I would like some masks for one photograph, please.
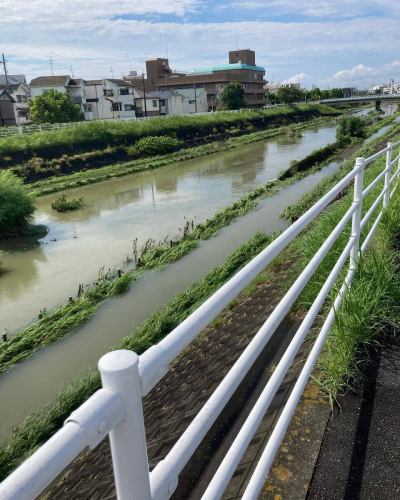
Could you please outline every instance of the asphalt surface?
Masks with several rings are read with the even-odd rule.
[[[319,456],[309,489],[307,500],[313,500],[400,499],[400,339],[393,337],[386,342],[381,350],[373,352],[363,370],[363,381],[358,392],[349,392],[338,400],[339,406],[328,423],[324,436]]]

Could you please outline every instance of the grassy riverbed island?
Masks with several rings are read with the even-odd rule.
[[[53,202],[52,201],[51,207],[58,212],[65,212],[77,210],[83,206],[84,202],[83,197],[77,198],[73,198],[67,199],[66,195],[62,195]]]
[[[18,236],[26,232],[30,219],[34,211],[34,205],[32,199],[22,181],[9,171],[0,172],[0,238],[4,238],[14,236]]]

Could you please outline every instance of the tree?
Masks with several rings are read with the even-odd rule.
[[[80,106],[73,103],[68,94],[59,92],[53,89],[50,89],[43,92],[43,94],[32,99],[29,104],[30,110],[30,117],[33,123],[39,124],[44,123],[60,123],[84,120],[84,116],[80,109]]]
[[[304,101],[304,95],[303,91],[298,88],[294,87],[280,87],[278,90],[277,94],[279,101],[284,103],[290,105],[296,102],[299,102]]]
[[[245,105],[245,95],[244,90],[241,84],[237,82],[230,82],[224,89],[222,93],[221,99],[223,107],[230,110],[243,108]]]

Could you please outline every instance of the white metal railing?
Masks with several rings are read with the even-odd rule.
[[[221,497],[243,455],[342,269],[348,259],[350,263],[347,275],[268,441],[243,496],[246,499],[255,499],[263,485],[273,460],[334,321],[335,313],[354,276],[360,255],[367,247],[383,215],[380,211],[362,244],[360,240],[361,232],[379,205],[385,208],[398,184],[400,172],[400,154],[393,159],[393,150],[400,145],[400,141],[387,147],[368,158],[357,158],[354,168],[315,204],[160,342],[139,356],[130,351],[123,350],[110,352],[101,358],[98,365],[103,386],[66,420],[64,427],[0,484],[0,499],[5,500],[22,500],[36,498],[85,448],[94,449],[109,433],[117,497],[123,500],[164,500],[170,497],[178,486],[179,475],[275,331],[351,219],[352,225],[350,238],[285,352],[205,492],[203,498],[209,500]],[[202,408],[164,459],[149,473],[144,425],[142,399],[167,373],[172,362],[226,306],[332,202],[354,180],[353,203],[328,237],[293,284]],[[364,169],[371,163],[386,154],[385,169],[363,190]],[[385,186],[362,218],[362,201],[383,178]],[[394,175],[391,171],[396,164]]]

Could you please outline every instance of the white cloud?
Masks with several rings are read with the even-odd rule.
[[[361,88],[368,88],[377,83],[384,83],[393,78],[396,80],[400,80],[400,60],[394,60],[392,62],[375,67],[367,66],[361,63],[349,69],[341,70],[336,72],[330,77],[321,81],[323,87],[328,86],[333,87],[338,86],[342,87],[353,86]]]
[[[309,75],[307,73],[301,72],[290,77],[283,81],[284,84],[297,83],[301,83],[303,84],[309,81],[310,79]]]
[[[265,67],[268,79],[284,80],[289,75],[309,75],[313,82],[321,81],[326,75],[334,74],[337,67],[350,68],[362,60],[366,66],[374,66],[370,61],[379,57],[387,61],[396,60],[400,38],[396,17],[348,19],[337,22],[316,19],[312,22],[274,22],[261,20],[233,22],[188,22],[186,18],[192,12],[206,8],[204,0],[123,0],[116,2],[97,0],[95,9],[92,0],[71,0],[67,2],[59,0],[0,0],[3,6],[0,21],[0,46],[7,55],[11,73],[26,73],[29,79],[40,74],[49,73],[49,55],[54,59],[55,74],[68,73],[70,65],[74,66],[76,76],[91,78],[109,76],[111,65],[115,76],[119,76],[133,68],[142,71],[147,58],[165,55],[165,35],[168,35],[168,47],[171,66],[176,69],[189,70],[196,67],[227,62],[227,53],[234,45],[234,34],[238,37],[241,45],[256,50],[256,62]],[[269,5],[293,5],[295,0],[272,0]],[[310,9],[317,6],[317,1],[311,0],[305,4]],[[139,18],[131,19],[128,14],[140,14]],[[343,7],[348,0],[338,0]],[[322,0],[321,8],[330,2]],[[165,13],[169,22],[162,22]],[[329,4],[338,7],[333,1]]]

